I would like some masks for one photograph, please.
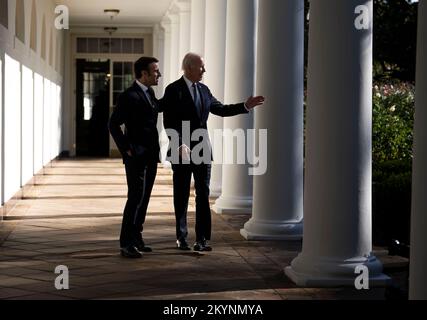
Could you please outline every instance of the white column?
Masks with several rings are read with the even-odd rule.
[[[205,50],[205,63],[207,71],[204,77],[204,82],[210,89],[213,95],[220,101],[224,101],[225,62],[226,34],[226,22],[227,0],[206,0],[205,42],[204,44]],[[213,147],[214,159],[218,158],[217,155],[222,153],[222,138],[219,142],[214,137],[214,130],[223,130],[223,118],[210,114],[208,122],[209,133]],[[221,193],[222,181],[222,164],[213,162],[211,171],[210,192],[211,197],[219,197]]]
[[[255,55],[255,0],[235,0],[227,2],[227,33],[226,46],[225,87],[225,103],[235,103],[246,101],[247,97],[254,93]],[[222,186],[222,193],[215,203],[214,210],[218,213],[251,212],[252,208],[252,176],[248,175],[249,167],[247,164],[225,164],[223,165]],[[246,137],[246,129],[253,128],[253,112],[249,114],[241,115],[224,119],[224,128],[234,130],[243,130]],[[226,140],[231,143],[235,139],[232,134],[224,133],[224,150],[226,150]],[[237,143],[234,143],[234,156],[239,155],[237,151]],[[236,156],[233,162],[236,163]]]
[[[163,88],[162,86],[163,93],[168,84],[171,83],[172,78],[171,77],[171,47],[172,43],[171,38],[171,20],[166,17],[162,19],[161,26],[164,31],[164,53],[163,57],[164,61],[163,66],[163,70],[161,70],[163,77],[163,86]]]
[[[190,47],[190,51],[204,56],[205,36],[205,12],[206,0],[191,0],[191,34]]]
[[[179,54],[178,58],[180,63],[179,70],[181,70],[181,63],[185,55],[189,52],[190,48],[190,21],[191,23],[190,9],[191,7],[190,0],[178,0],[177,3],[179,7]]]
[[[257,70],[257,92],[267,97],[266,104],[255,111],[255,131],[257,135],[259,130],[266,129],[268,134],[267,153],[258,155],[268,163],[267,171],[263,173],[260,166],[260,175],[254,175],[253,215],[240,232],[247,240],[290,239],[302,239],[303,193],[303,111],[304,37],[304,0],[262,0],[259,4]],[[274,73],[270,70],[274,64]],[[279,34],[281,39],[277,41]]]
[[[312,0],[310,4],[310,16],[307,123],[304,208],[304,227],[302,251],[284,271],[299,286],[337,286],[341,285],[354,287],[356,278],[361,274],[355,272],[357,267],[365,269],[365,275],[369,274],[369,287],[385,284],[390,278],[382,274],[382,263],[372,254],[371,227],[371,182],[372,72],[372,20],[373,0],[332,0],[328,1]],[[355,9],[359,6],[366,15],[360,20],[360,13],[355,14]]]
[[[170,83],[178,79],[181,73],[181,60],[179,56],[180,52],[179,53],[180,48],[179,44],[180,38],[180,29],[179,16],[177,12],[173,12],[168,15],[171,23],[171,43],[170,66]]]
[[[164,89],[169,83],[165,75],[166,63],[170,59],[166,59],[166,42],[165,35],[166,33],[164,28],[162,28],[160,24],[155,24],[153,31],[153,46],[154,56],[159,59],[159,67],[161,71],[162,75],[159,82],[159,85],[155,87],[156,95],[159,98],[163,96]],[[158,118],[157,127],[159,134],[159,141],[161,149],[161,160],[164,165],[169,141],[164,129],[163,122],[163,113],[159,113]]]
[[[4,81],[3,77],[4,73],[3,69],[4,63],[3,64],[4,55],[1,49],[0,51],[0,141],[3,141],[3,119],[4,101],[3,96],[4,98]],[[4,158],[0,157],[0,204],[4,204],[3,179],[3,159]],[[4,209],[0,207],[0,222],[2,222],[4,217]],[[3,155],[4,150],[3,149],[3,143],[1,143],[0,147],[0,151]]]
[[[75,125],[74,116],[75,110],[72,105],[71,100],[73,92],[70,91],[72,81],[70,76],[72,73],[71,71],[74,66],[71,62],[73,53],[71,46],[72,41],[71,40],[70,30],[64,30],[64,46],[62,50],[64,57],[62,66],[64,75],[63,80],[62,95],[63,111],[62,132],[63,136],[62,140],[63,146],[63,150],[67,151],[68,149],[70,157],[76,157],[75,138]],[[110,155],[112,150],[116,148],[111,136],[111,134],[109,140]],[[113,102],[111,98],[109,109],[110,115],[113,109]],[[37,174],[38,168],[35,168],[36,172]]]
[[[416,91],[414,153],[412,183],[412,205],[411,228],[410,271],[409,276],[409,299],[414,300],[427,300],[427,279],[426,275],[427,265],[427,252],[425,245],[427,242],[426,232],[427,228],[427,199],[425,195],[425,190],[427,190],[427,170],[426,168],[427,158],[427,63],[426,59],[427,53],[427,4],[425,0],[421,0],[418,5],[418,30],[416,80]]]
[[[164,67],[162,71],[163,75],[163,84],[162,93],[159,97],[163,96],[163,94],[167,86],[172,82],[176,80],[174,76],[172,79],[171,66],[171,54],[172,48],[171,29],[171,21],[166,15],[161,22],[161,26],[164,31]],[[162,124],[162,129],[159,133],[160,144],[162,157],[162,162],[164,167],[172,167],[169,161],[165,161],[168,148],[169,140]]]
[[[164,33],[165,35],[164,29],[162,29],[160,24],[155,24],[153,28],[153,56],[157,58],[159,61],[159,68],[162,74],[162,77],[160,78],[158,86],[155,86],[154,89],[157,97],[161,96],[163,91],[163,87],[165,80],[163,75],[163,71],[165,67],[165,51],[165,40]]]

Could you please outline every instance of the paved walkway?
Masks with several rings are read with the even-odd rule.
[[[126,259],[119,256],[118,241],[122,212],[126,199],[126,187],[123,166],[119,160],[105,159],[99,160],[65,160],[53,162],[51,166],[44,169],[44,175],[36,176],[34,188],[25,188],[24,200],[19,200],[0,225],[0,299],[254,299],[384,299],[384,289],[357,291],[351,289],[333,288],[328,289],[298,288],[284,275],[283,270],[301,249],[301,242],[259,241],[249,242],[240,237],[239,230],[250,215],[218,215],[213,212],[213,251],[208,253],[185,252],[175,249],[175,239],[171,175],[170,170],[160,167],[149,208],[144,237],[154,251],[137,260]],[[53,286],[57,275],[54,271],[59,264],[69,267],[69,290],[58,290]],[[407,261],[378,252],[387,268],[405,268]],[[189,216],[190,244],[194,242],[194,196],[190,200]]]

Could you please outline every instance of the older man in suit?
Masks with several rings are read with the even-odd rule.
[[[130,258],[142,258],[142,252],[151,252],[151,248],[146,246],[142,236],[143,226],[151,193],[156,175],[160,149],[158,132],[156,127],[160,106],[154,94],[152,86],[157,85],[161,75],[157,59],[152,57],[142,57],[135,63],[134,68],[136,79],[130,88],[129,88],[119,96],[117,104],[110,118],[109,125],[110,132],[118,148],[122,155],[125,166],[128,189],[128,196],[123,216],[120,238],[121,255]],[[124,132],[120,128],[124,123]]]
[[[223,117],[227,117],[247,113],[256,106],[263,104],[264,100],[263,96],[249,97],[245,103],[224,105],[213,96],[208,87],[200,82],[206,70],[202,57],[193,53],[189,53],[184,58],[182,67],[184,72],[183,77],[168,86],[161,102],[164,113],[164,125],[166,130],[172,130],[178,134],[179,146],[174,146],[171,142],[170,147],[179,149],[179,161],[172,161],[175,217],[176,217],[176,227],[177,247],[182,250],[190,250],[187,240],[187,211],[192,174],[194,178],[196,193],[196,241],[193,247],[194,251],[211,251],[212,249],[208,242],[211,238],[211,215],[209,201],[209,188],[212,156],[198,153],[197,155],[191,153],[193,148],[201,143],[208,147],[202,150],[211,152],[209,138],[207,134],[207,122],[210,113]],[[206,134],[197,141],[186,141],[182,134],[186,131],[192,134],[197,130],[205,130]],[[210,160],[200,163],[200,157]],[[185,125],[189,125],[189,130],[184,129]],[[196,162],[194,156],[199,157]],[[176,150],[169,150],[173,153]]]

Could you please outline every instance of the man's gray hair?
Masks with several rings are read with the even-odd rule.
[[[182,70],[184,70],[184,71],[189,69],[194,65],[196,61],[197,61],[202,58],[201,57],[199,54],[193,53],[189,52],[191,53],[187,53],[184,58],[182,64]]]

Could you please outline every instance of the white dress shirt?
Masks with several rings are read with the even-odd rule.
[[[153,102],[151,101],[151,97],[148,91],[148,87],[141,83],[140,81],[136,80],[136,82],[143,91],[145,95],[151,106],[153,106]]]
[[[186,83],[191,95],[193,99],[194,102],[195,100],[193,86],[193,82],[188,79],[184,76],[183,77]],[[200,93],[199,90],[196,90],[197,97],[198,101],[201,101]],[[195,83],[196,85],[197,88],[197,83]]]

